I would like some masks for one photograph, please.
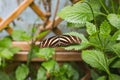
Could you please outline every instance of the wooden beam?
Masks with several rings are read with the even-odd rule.
[[[81,57],[81,52],[80,51],[70,50],[72,51],[65,50],[62,48],[55,48],[56,54],[52,57],[58,61],[81,61],[82,60]],[[21,48],[21,51],[16,54],[15,53],[14,60],[17,61],[27,61],[27,56],[29,49],[30,51],[30,46],[28,45],[32,42],[13,42],[13,46]],[[46,59],[39,58],[35,58],[31,61],[43,61]],[[35,43],[38,44],[39,44],[39,42]]]
[[[32,0],[24,0],[11,14],[5,19],[0,23],[0,31],[7,27],[8,24],[13,21],[16,17],[20,15],[23,11],[24,10],[34,1]]]
[[[71,52],[64,52],[60,51],[62,52],[58,51],[58,53],[56,50],[56,54],[53,56],[53,60],[54,59],[58,61],[82,61],[80,52],[73,52],[75,51]],[[19,52],[16,54],[15,55],[13,59],[15,61],[22,61],[26,62],[27,60],[27,56],[28,52]],[[45,59],[41,58],[34,58],[33,57],[32,62],[45,61]]]
[[[13,29],[8,25],[7,29],[6,27],[5,30],[10,34],[12,34]],[[1,23],[2,19],[0,16],[0,21]]]
[[[59,24],[60,24],[61,21],[62,23],[62,19],[59,17],[58,16],[55,20],[55,23],[53,27],[52,25],[52,21],[48,23],[46,27],[45,28],[41,27],[40,28],[40,32],[43,31],[47,30],[51,30]]]
[[[46,18],[45,15],[39,7],[33,2],[30,4],[31,9],[32,9],[44,22]]]

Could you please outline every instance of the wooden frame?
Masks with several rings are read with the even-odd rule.
[[[79,51],[72,51],[74,50],[70,51],[65,50],[62,48],[56,48],[55,51],[56,49],[56,54],[52,57],[58,61],[82,61],[81,56],[81,52]],[[27,61],[27,55],[30,48],[29,46],[30,42],[29,43],[27,42],[13,42],[13,46],[18,47],[22,50],[16,54],[15,53],[14,60],[17,61]],[[40,58],[35,58],[31,61],[44,61],[44,59]],[[39,43],[38,41],[37,45]]]

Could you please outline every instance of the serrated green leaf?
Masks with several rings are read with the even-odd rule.
[[[49,60],[47,61],[42,63],[42,66],[50,73],[54,72],[58,72],[59,70],[59,66],[55,60]]]
[[[11,59],[13,57],[13,53],[7,48],[4,48],[4,49],[0,51],[0,57],[7,59]]]
[[[64,49],[69,50],[81,50],[87,48],[89,45],[89,43],[82,42],[80,45],[72,45],[65,47],[64,48]]]
[[[113,63],[112,62],[116,60],[118,57],[116,56],[114,57],[113,57],[109,59],[108,60],[109,65]]]
[[[85,25],[85,24],[73,23],[68,22],[67,25],[68,27],[79,28],[86,26]]]
[[[86,25],[88,34],[91,35],[95,34],[97,32],[96,27],[93,23],[87,22]]]
[[[115,63],[111,63],[113,64],[109,67],[114,68],[120,68],[120,59],[117,59],[113,62]]]
[[[102,76],[98,78],[96,79],[98,80],[106,80],[106,76]]]
[[[50,30],[47,30],[42,32],[38,35],[33,37],[38,38],[39,38],[39,39],[44,37],[49,31]]]
[[[120,40],[120,35],[119,33],[117,40]]]
[[[108,65],[109,67],[108,63],[108,59],[104,56],[103,52],[94,50],[84,50],[82,53],[82,59],[87,63],[93,67],[94,67],[107,72],[109,74],[110,73],[109,70]]]
[[[44,68],[40,67],[38,70],[37,75],[37,80],[47,80],[46,71],[45,72]]]
[[[66,63],[64,63],[60,68],[60,72],[61,76],[68,75],[65,77],[68,77],[68,80],[70,79],[73,80],[78,80],[79,78],[79,74],[70,64]]]
[[[8,38],[4,38],[0,40],[0,47],[2,47],[6,48],[12,46],[12,41]]]
[[[120,32],[120,30],[119,30],[115,32],[111,38],[111,41],[115,41],[119,38]]]
[[[38,50],[40,51],[34,54],[38,57],[47,59],[47,60],[51,58],[55,53],[55,49],[53,48],[43,48]]]
[[[29,72],[29,68],[24,64],[20,65],[17,69],[15,73],[16,77],[17,80],[25,80],[25,79],[27,76]]]
[[[12,35],[13,40],[20,41],[25,41],[23,40],[27,41],[31,39],[31,36],[24,31],[22,30],[15,30],[13,31],[11,37]]]
[[[109,76],[109,80],[119,80],[120,79],[120,75],[114,74],[110,74]]]
[[[101,25],[100,26],[100,33],[101,35],[106,37],[107,36],[110,34],[111,30],[110,24],[106,21],[103,21]]]
[[[60,11],[58,15],[62,18],[68,22],[75,23],[84,24],[89,21],[93,20],[93,15],[91,9],[87,3],[81,3],[79,2],[77,3],[72,6],[68,6],[63,9],[62,9],[61,13]],[[99,9],[93,9],[94,14],[95,16],[100,14]]]
[[[112,46],[112,48],[113,50],[120,59],[120,43],[118,43]]]
[[[107,17],[107,18],[111,24],[112,25],[118,29],[120,29],[120,15],[114,14],[109,14]]]

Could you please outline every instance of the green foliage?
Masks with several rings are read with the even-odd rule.
[[[78,23],[76,24],[80,23],[78,24],[84,24],[89,21],[93,20],[93,14],[92,14],[90,6],[86,3],[82,3],[80,2],[76,3],[76,4],[72,6],[68,6],[63,9],[62,9],[61,13],[60,11],[58,15],[62,18],[68,22],[73,23]],[[96,7],[97,4],[98,6],[98,2],[93,1],[95,2],[94,6],[92,6],[93,12],[95,16],[99,15],[100,13],[99,8],[100,10],[100,6]],[[92,4],[93,5],[92,1],[88,4]]]
[[[19,48],[15,47],[12,46],[12,42],[11,39],[4,37],[6,38],[2,38],[0,41],[0,66],[5,66],[5,62],[4,64],[5,59],[11,59],[14,55],[14,54],[20,50]]]
[[[120,68],[120,59],[116,60],[114,60],[114,61],[111,65],[110,67],[113,68]]]
[[[110,73],[109,70],[108,65],[109,67],[108,62],[108,60],[102,52],[94,50],[86,50],[82,52],[82,59],[87,63],[91,65],[91,66],[99,69],[105,71],[109,74]]]
[[[29,71],[28,67],[24,64],[22,64],[22,65],[18,67],[15,73],[16,75],[16,80],[25,80],[25,79],[27,76],[29,72]]]
[[[114,14],[109,14],[107,17],[107,18],[111,24],[112,25],[118,29],[120,29],[120,15]]]
[[[15,30],[13,31],[11,37],[12,35],[13,40],[20,41],[29,41],[31,39],[31,35],[26,32],[22,30]]]
[[[49,31],[50,30],[47,30],[42,32],[38,35],[33,37],[40,39],[38,38],[40,38],[44,37]]]
[[[39,49],[39,51],[34,54],[35,56],[46,59],[48,60],[48,59],[52,58],[52,57],[55,53],[55,49],[53,48],[41,48],[43,49]]]
[[[74,23],[68,22],[67,25],[69,27],[76,27],[74,28],[84,27],[85,25],[86,24]]]
[[[96,27],[95,25],[89,22],[87,22],[86,25],[87,29],[87,33],[90,35],[93,35],[97,32]]]
[[[49,60],[49,61],[42,63],[42,66],[48,71],[46,72],[52,73],[55,69],[55,71],[59,71],[59,68],[57,67],[59,67],[56,61],[54,60]]]
[[[118,43],[112,46],[112,48],[113,50],[120,59],[120,43]]]
[[[4,38],[0,40],[0,47],[5,47],[3,48],[11,47],[12,43],[12,41],[8,38]]]
[[[120,76],[115,74],[111,74],[109,77],[109,80],[119,80],[120,78]]]
[[[104,35],[106,39],[106,36],[109,36],[111,31],[111,27],[109,23],[106,21],[105,21],[101,23],[100,28],[100,35],[104,37]]]
[[[37,80],[47,80],[46,73],[45,69],[41,67],[40,67],[37,74]]]
[[[96,70],[91,72],[92,76],[92,80],[105,80],[109,77],[109,80],[119,80],[120,76],[111,72],[111,69],[117,68],[118,70],[120,67],[120,42],[119,44],[120,38],[120,12],[119,14],[120,10],[119,4],[116,4],[115,0],[82,0],[82,1],[72,5],[73,6],[68,6],[63,9],[62,10],[58,15],[63,19],[67,21],[69,26],[73,27],[73,28],[77,27],[78,28],[85,27],[85,31],[89,34],[84,36],[83,34],[74,32],[66,33],[69,35],[77,36],[81,39],[81,43],[77,45],[72,45],[65,47],[65,49],[70,50],[74,49],[75,50],[83,50],[82,53],[82,57],[85,62],[90,65],[92,70]],[[51,48],[46,48],[40,49],[39,47],[35,47],[33,43],[31,46],[30,44],[31,50],[29,51],[28,58],[28,62],[27,66],[24,64],[20,65],[17,69],[15,73],[15,76],[17,80],[25,80],[25,79],[30,72],[29,70],[30,62],[33,58],[37,57],[39,58],[43,58],[47,61],[42,62],[40,66],[41,66],[38,70],[35,77],[36,79],[34,80],[47,80],[46,73],[50,73],[50,80],[79,80],[79,74],[77,70],[71,65],[66,63],[60,66],[59,65],[56,60],[52,59],[52,57],[55,53],[55,49]],[[13,48],[12,45],[12,41],[8,38],[4,38],[0,40],[0,65],[2,65],[5,63],[5,59],[11,59],[14,55],[15,53],[19,51],[19,49],[17,48]],[[35,35],[36,29],[38,28],[34,28],[33,27],[31,35],[24,31],[18,30],[13,31],[12,35],[12,39],[14,40],[21,41],[28,41],[35,38],[40,38],[47,34],[50,31],[46,31],[38,35]],[[10,80],[8,75],[2,72],[0,72],[0,80],[4,79],[6,80]],[[91,50],[86,50],[86,49],[90,49]],[[111,30],[114,29],[116,30]]]
[[[104,76],[100,76],[102,77],[97,78],[97,80],[106,80],[106,77]]]
[[[81,34],[77,33],[77,34],[73,32],[68,34],[76,36],[77,36],[83,41],[78,45],[71,45],[67,47],[64,48],[68,50],[74,49],[76,50],[80,50],[84,49],[82,53],[82,57],[84,61],[92,67],[93,67],[98,69],[96,74],[98,75],[98,79],[97,80],[107,80],[105,79],[109,77],[109,80],[114,80],[112,79],[119,80],[119,76],[110,72],[111,70],[109,69],[118,68],[119,70],[119,62],[120,54],[119,56],[120,50],[119,44],[120,38],[120,13],[119,15],[120,8],[118,2],[113,0],[85,0],[81,2],[79,2],[71,6],[66,7],[63,9],[61,11],[58,15],[70,24],[73,28],[76,28],[76,25],[80,28],[78,24],[80,24],[80,26],[84,26],[87,28],[85,29],[88,34],[87,36],[82,35],[82,37],[81,38]],[[86,47],[91,47],[88,49],[93,49],[91,50],[85,50]],[[101,73],[105,72],[108,73],[104,75]],[[95,80],[96,80],[96,78],[94,79]],[[74,26],[75,24],[75,27]],[[99,77],[100,76],[102,77]]]

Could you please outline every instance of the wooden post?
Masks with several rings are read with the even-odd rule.
[[[8,24],[8,26],[5,30],[10,34],[11,34],[13,30]],[[0,16],[0,21],[1,23],[2,19]]]

